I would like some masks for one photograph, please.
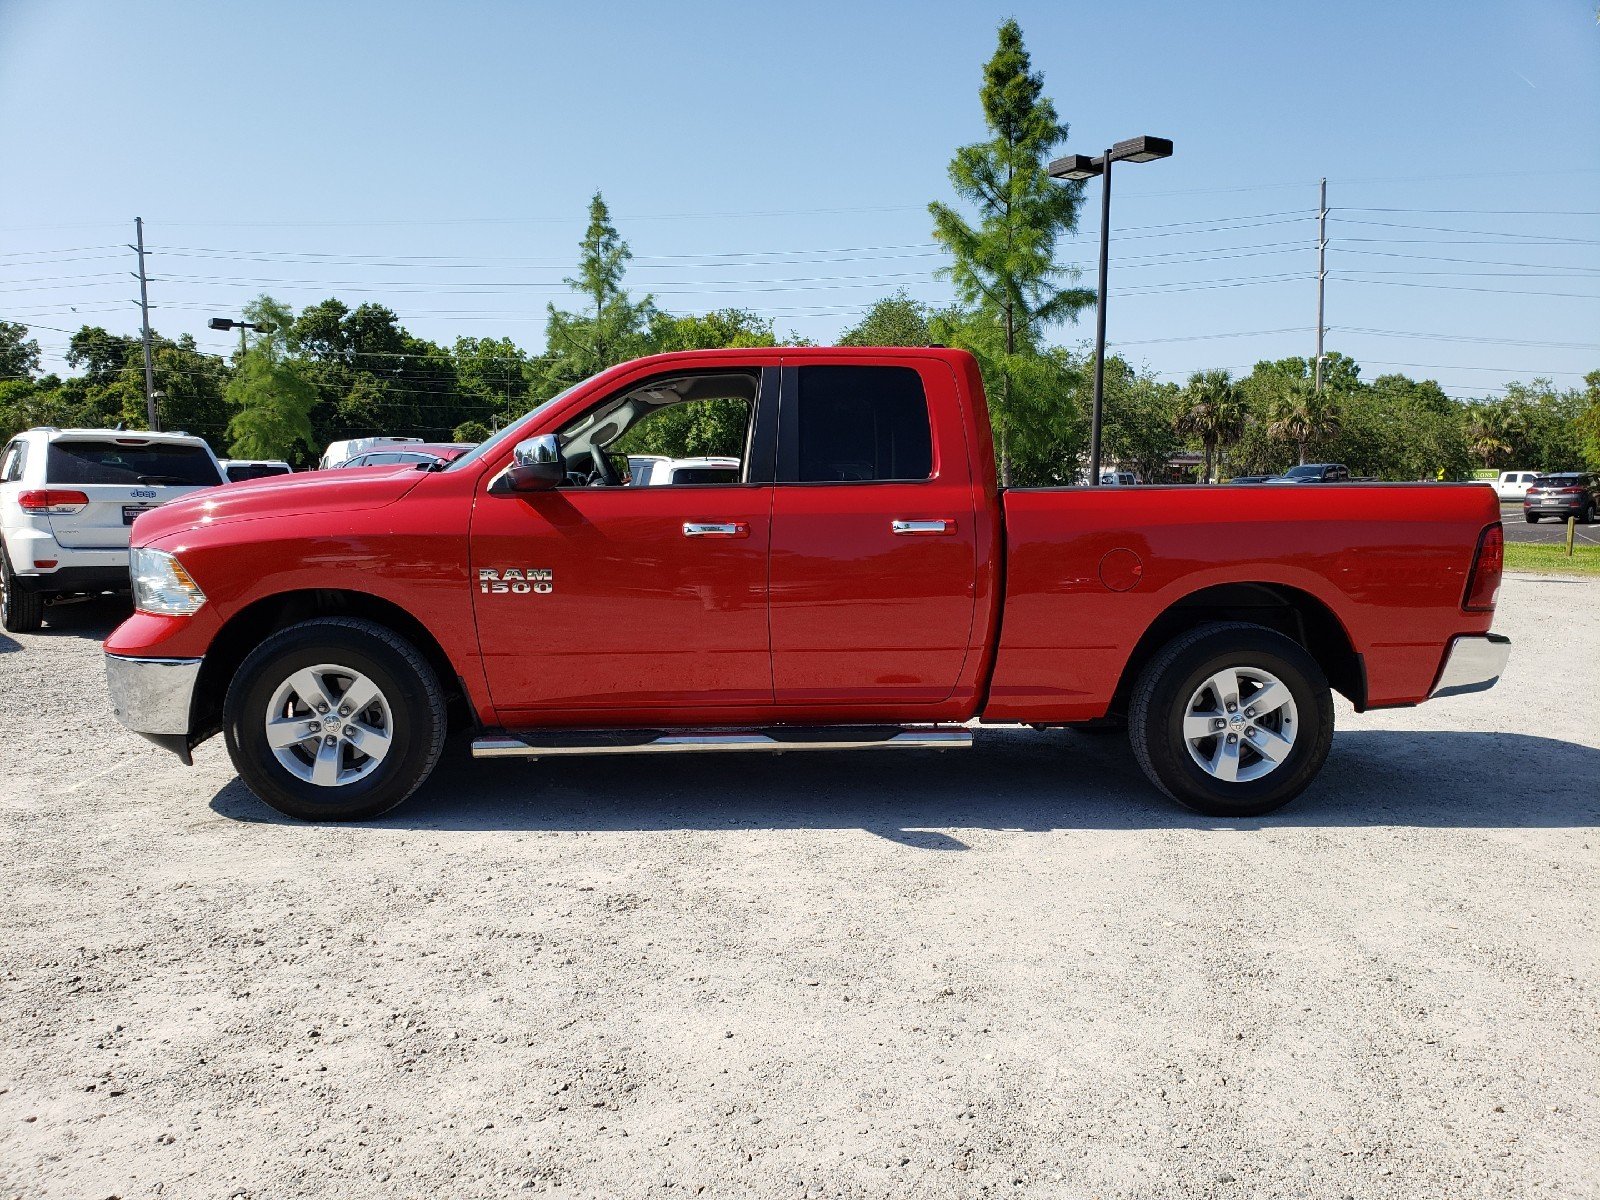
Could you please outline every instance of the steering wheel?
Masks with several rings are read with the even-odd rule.
[[[612,487],[621,486],[621,481],[619,475],[602,448],[595,446],[591,450],[591,456],[595,470],[595,476],[591,486],[607,486]]]

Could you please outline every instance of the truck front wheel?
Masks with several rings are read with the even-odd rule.
[[[1302,646],[1281,634],[1256,624],[1230,622],[1201,625],[1169,642],[1142,670],[1133,692],[1129,724],[1130,739],[1137,761],[1152,783],[1171,798],[1202,814],[1219,817],[1251,817],[1271,812],[1298,796],[1317,775],[1331,747],[1333,720],[1331,693],[1322,669]]]
[[[416,648],[384,626],[360,619],[320,618],[293,625],[271,636],[244,661],[230,684],[224,703],[224,732],[230,756],[243,781],[268,805],[289,817],[317,821],[363,820],[377,816],[405,800],[430,774],[442,749],[447,726],[444,699],[434,671]]]

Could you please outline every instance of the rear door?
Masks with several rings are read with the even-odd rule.
[[[81,493],[88,501],[76,511],[50,516],[51,532],[59,546],[76,549],[128,547],[132,522],[140,513],[195,490],[223,482],[216,461],[203,444],[156,440],[135,435],[106,434],[85,436],[69,435],[53,438],[48,445],[45,477],[47,488]]]
[[[835,364],[810,359],[783,369],[783,401],[779,425],[779,461],[771,527],[770,616],[775,697],[780,705],[856,706],[937,703],[953,695],[972,640],[976,595],[977,547],[975,506],[956,378],[944,362],[913,358],[867,365],[846,358]]]

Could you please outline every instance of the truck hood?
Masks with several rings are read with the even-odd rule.
[[[412,467],[385,466],[308,472],[210,488],[190,494],[138,517],[132,530],[132,546],[147,546],[165,537],[215,525],[277,517],[305,517],[380,508],[398,501],[421,481],[425,474]]]

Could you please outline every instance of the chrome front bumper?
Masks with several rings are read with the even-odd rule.
[[[1461,635],[1452,639],[1438,679],[1430,693],[1430,698],[1464,694],[1486,690],[1494,685],[1506,667],[1511,649],[1510,638],[1491,633],[1483,635]]]
[[[145,736],[186,737],[190,733],[191,705],[202,661],[198,658],[139,658],[105,654],[108,687],[117,719],[128,729]]]

